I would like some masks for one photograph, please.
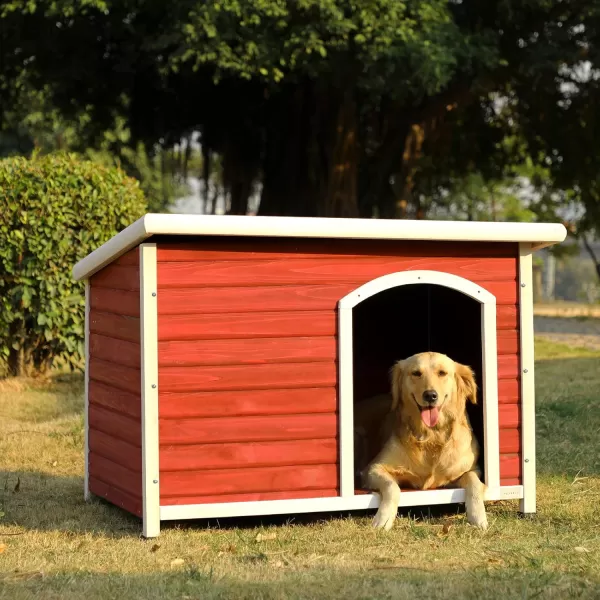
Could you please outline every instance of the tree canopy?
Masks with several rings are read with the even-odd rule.
[[[600,1],[591,0],[410,0],[173,0],[8,0],[0,11],[0,120],[15,114],[31,94],[43,92],[53,110],[77,124],[80,142],[92,145],[120,120],[127,124],[129,145],[170,146],[198,131],[204,154],[204,175],[209,176],[212,159],[218,155],[233,213],[244,213],[254,183],[262,183],[261,214],[341,216],[426,217],[433,204],[442,206],[455,196],[439,192],[471,176],[491,181],[524,164],[544,172],[545,184],[585,203],[588,229],[600,223],[600,147],[595,143],[600,92],[599,54]],[[542,213],[567,200],[564,195],[545,194],[539,207]]]

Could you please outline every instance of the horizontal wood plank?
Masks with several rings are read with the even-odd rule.
[[[141,415],[141,398],[139,395],[126,392],[104,383],[90,379],[89,383],[88,396],[90,404],[94,404],[115,411],[125,414],[135,419],[139,419]]]
[[[124,366],[136,369],[140,368],[141,357],[140,344],[118,339],[94,333],[91,333],[89,337],[89,350],[90,356],[103,360],[111,362],[117,362]]]
[[[162,494],[160,500],[161,506],[199,504],[227,503],[234,502],[247,502],[292,499],[337,497],[339,494],[339,489],[313,489],[309,490],[280,491],[270,492],[259,492],[240,494],[230,494],[203,496],[166,496]]]
[[[520,372],[520,365],[519,356],[516,354],[512,354],[508,355],[502,355],[498,356],[498,379],[514,379],[518,377]]]
[[[103,312],[95,310],[91,310],[89,320],[90,332],[115,338],[140,344],[140,318]]]
[[[158,320],[158,341],[206,340],[221,339],[237,339],[265,337],[301,337],[332,336],[336,333],[336,314],[333,310],[326,312],[250,313],[236,314],[200,315],[196,314],[164,316]]]
[[[162,367],[159,371],[159,389],[163,392],[184,392],[221,390],[240,391],[289,387],[287,388],[326,387],[336,385],[337,377],[337,369],[334,361],[328,362],[293,363],[229,366],[176,367]]]
[[[333,257],[325,260],[288,258],[268,260],[230,261],[158,262],[158,288],[238,286],[254,286],[259,282],[263,285],[334,283],[343,282],[354,282],[358,285],[392,272],[423,269],[447,272],[472,280],[500,281],[517,280],[516,260],[511,258],[495,258],[481,259],[446,257],[422,258],[381,257],[366,257],[360,260]],[[117,269],[126,269],[130,267],[113,267]]]
[[[274,466],[291,466],[315,464],[332,464],[338,461],[338,440],[332,438],[328,439],[317,439],[270,442],[255,442],[160,446],[160,472],[175,471]]]
[[[132,471],[142,472],[142,454],[140,446],[131,444],[113,436],[95,429],[90,429],[89,434],[89,449],[97,455],[123,466]]]
[[[175,496],[236,494],[264,492],[279,492],[283,490],[308,490],[331,489],[337,487],[338,471],[338,465],[311,465],[287,467],[267,467],[251,469],[234,469],[207,471],[168,472],[161,474],[161,497]]]
[[[521,457],[517,454],[500,455],[500,476],[501,480],[509,478],[521,478]]]
[[[90,477],[97,479],[111,486],[115,487],[132,496],[137,497],[142,497],[142,477],[141,473],[130,470],[121,465],[111,461],[92,452],[88,454]]]
[[[497,332],[497,349],[498,355],[513,355],[518,353],[519,349],[519,331],[515,329],[507,330],[501,330]]]
[[[117,389],[140,396],[141,380],[140,370],[100,359],[92,355],[89,361],[89,375],[90,379],[107,384]],[[117,356],[114,360],[118,360]]]
[[[294,414],[331,413],[337,411],[337,394],[335,386],[316,388],[282,389],[246,390],[239,392],[165,392],[159,389],[159,419],[166,419],[192,417],[225,417]]]
[[[498,331],[506,329],[518,329],[518,309],[516,305],[510,304],[512,305],[501,305],[497,306],[496,313],[497,329]]]
[[[141,422],[121,414],[106,409],[96,405],[90,404],[88,416],[89,429],[99,431],[126,442],[132,445],[141,447]]]
[[[499,404],[498,409],[499,429],[512,429],[520,427],[521,421],[521,407],[517,404]]]
[[[379,240],[284,238],[273,238],[221,237],[216,236],[197,238],[192,241],[181,238],[158,239],[157,256],[159,262],[194,261],[201,257],[205,260],[270,260],[289,257],[320,259],[328,259],[333,256],[349,259],[359,259],[366,256],[443,257],[447,256],[484,258],[491,257],[518,257],[518,244],[501,242],[466,242]]]
[[[519,485],[523,484],[521,479],[517,477],[518,478],[501,478],[500,481],[500,485],[503,486],[510,486]]]
[[[121,266],[131,266],[129,265],[139,266],[140,254],[139,246],[136,246],[115,260],[113,264]]]
[[[518,379],[506,379],[498,381],[498,400],[499,404],[515,404],[519,402],[520,398],[520,387]]]
[[[123,266],[116,264],[110,264],[92,276],[90,280],[92,289],[97,288],[106,288],[130,291],[139,291],[139,270],[138,266],[128,265]]]
[[[336,438],[338,430],[337,414],[314,414],[244,417],[177,419],[159,420],[159,437],[161,445],[232,443]]]
[[[104,288],[99,287],[97,288],[92,287],[90,293],[90,306],[92,310],[134,317],[139,317],[140,311],[140,299],[139,292],[134,292],[116,289]]]
[[[132,495],[104,482],[99,480],[92,476],[89,477],[89,486],[91,493],[106,500],[111,503],[139,517],[142,517],[143,511],[142,497]]]
[[[510,454],[519,453],[521,449],[521,431],[517,428],[510,429],[499,429],[499,448],[500,454]]]
[[[228,365],[250,365],[295,362],[335,361],[336,357],[337,345],[335,337],[325,337],[260,338],[187,341],[159,341],[158,350],[159,367],[180,366]]]
[[[164,288],[158,292],[158,315],[231,313],[335,310],[340,299],[359,287],[359,282],[312,285],[251,285],[241,289],[233,287],[182,288],[178,287]],[[511,280],[495,282],[474,281],[496,296],[498,308],[498,327],[516,328],[517,320],[516,310],[517,292],[516,282]]]

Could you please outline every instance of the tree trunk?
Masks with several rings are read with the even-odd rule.
[[[357,187],[358,183],[358,150],[356,105],[351,91],[347,91],[344,96],[340,106],[339,106],[330,166],[327,181],[327,190],[323,205],[324,216],[331,217],[358,217],[358,211]]]
[[[396,218],[406,218],[409,206],[412,202],[412,196],[415,183],[415,176],[418,170],[418,163],[422,155],[422,149],[425,137],[425,132],[423,126],[419,124],[413,124],[406,138],[404,152],[402,157],[403,161],[396,187],[397,191],[396,198],[396,209],[395,214]]]
[[[585,247],[592,260],[593,260],[597,276],[600,280],[600,263],[598,260],[598,258],[585,234],[582,236],[582,240]]]

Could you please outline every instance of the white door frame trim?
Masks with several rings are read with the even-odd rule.
[[[340,423],[340,495],[344,498],[354,497],[353,392],[353,332],[352,309],[365,300],[383,291],[399,286],[424,284],[439,285],[455,290],[476,300],[482,305],[481,318],[482,361],[483,380],[481,386],[483,397],[485,460],[485,483],[491,489],[500,487],[499,459],[498,392],[497,361],[496,297],[487,290],[469,280],[453,274],[429,270],[416,270],[392,273],[372,280],[361,286],[341,299],[338,304],[339,407]]]

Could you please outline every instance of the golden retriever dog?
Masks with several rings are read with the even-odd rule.
[[[374,527],[390,530],[396,518],[402,487],[423,490],[446,487],[464,487],[467,519],[470,523],[483,529],[487,529],[487,519],[483,500],[485,487],[480,478],[477,465],[479,446],[467,419],[466,402],[477,403],[477,388],[471,367],[457,363],[444,354],[426,351],[395,363],[391,373],[393,393],[360,402],[355,408],[355,443],[356,461],[368,466],[362,472],[363,486],[378,492],[381,498],[379,508],[373,522]]]

